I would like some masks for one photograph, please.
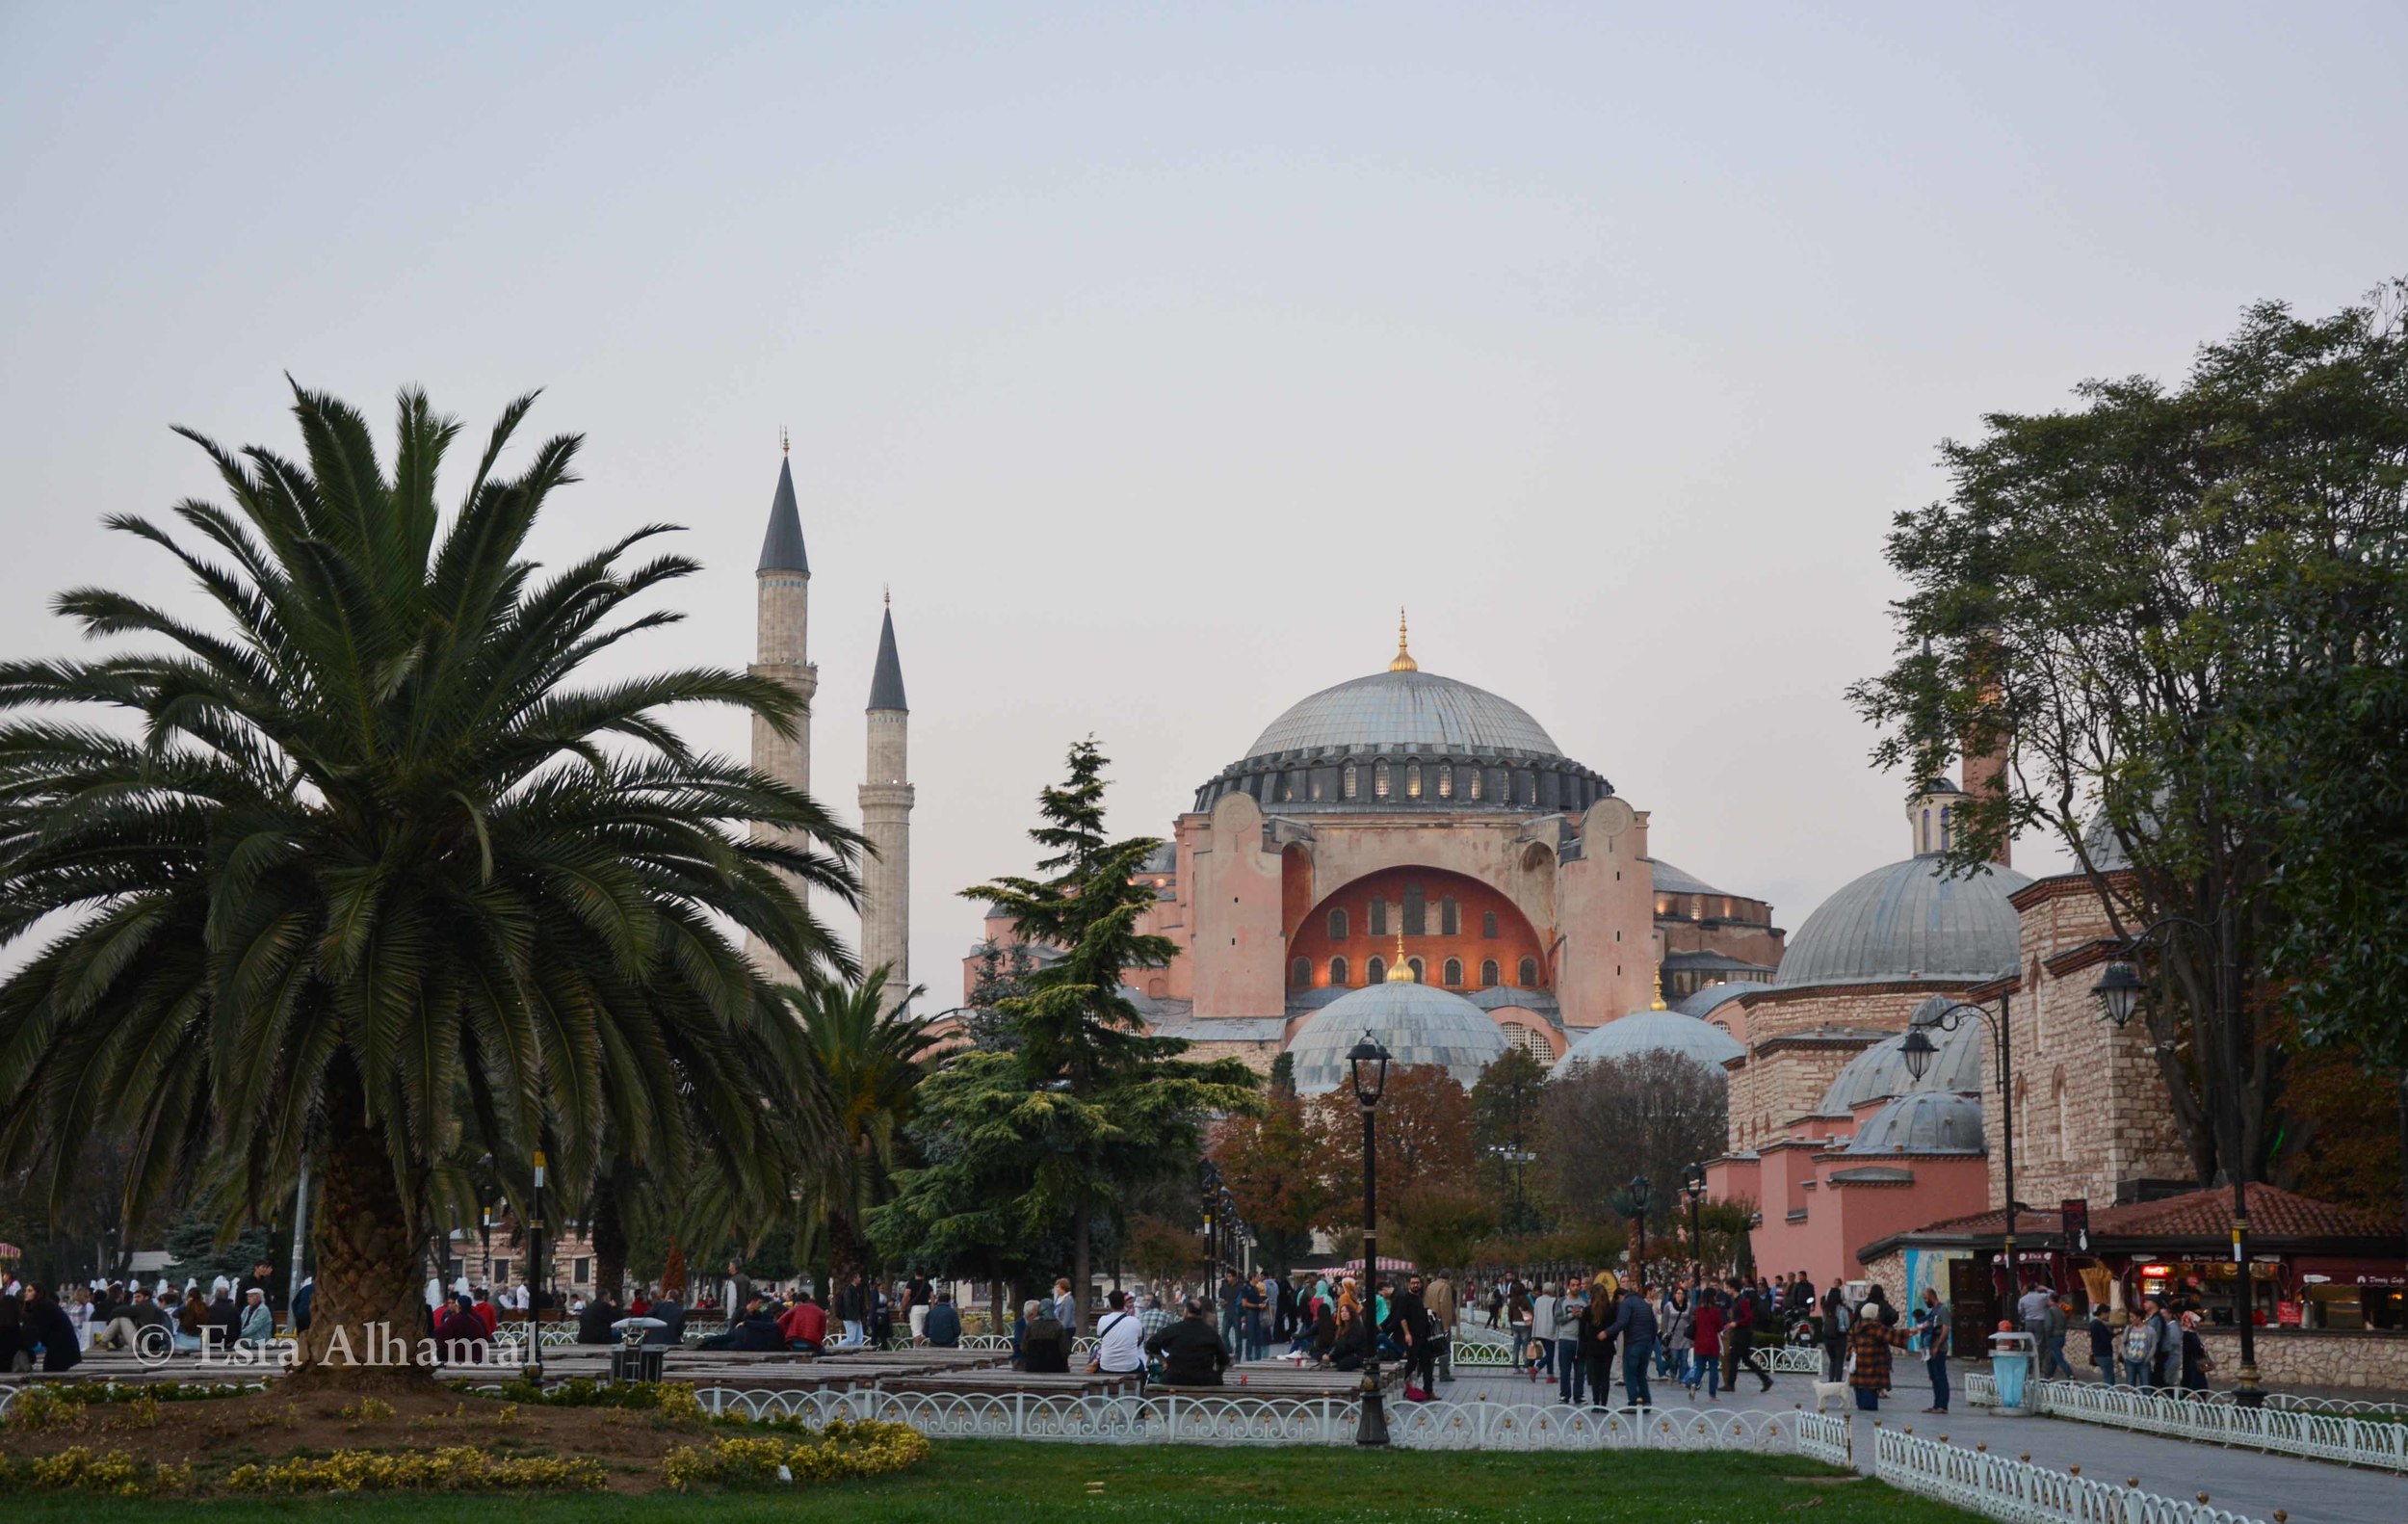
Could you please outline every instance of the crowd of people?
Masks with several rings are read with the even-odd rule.
[[[205,1289],[196,1277],[179,1287],[165,1278],[149,1284],[114,1280],[43,1287],[10,1277],[0,1281],[0,1373],[72,1371],[89,1350],[163,1353],[265,1347],[275,1335],[278,1318],[271,1300],[274,1267],[263,1260],[239,1279],[219,1274]],[[315,1288],[306,1280],[294,1300],[294,1316],[306,1328]]]

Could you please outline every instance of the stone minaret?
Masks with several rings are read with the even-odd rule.
[[[818,673],[807,658],[807,621],[809,570],[791,471],[781,439],[781,463],[756,575],[756,658],[749,672],[782,684],[809,705],[817,687]],[[791,738],[782,736],[761,717],[753,720],[751,758],[755,770],[806,792],[810,783],[810,744],[807,713]],[[791,981],[794,972],[756,939],[748,939],[748,950],[758,967],[774,980]],[[784,836],[800,846],[800,836],[755,824],[755,840]]]
[[[867,707],[867,754],[864,780],[858,793],[863,828],[873,852],[863,865],[861,960],[865,971],[885,963],[889,968],[882,999],[888,1011],[901,1004],[908,987],[909,874],[909,817],[916,792],[908,781],[907,753],[908,712],[889,603],[883,621]]]

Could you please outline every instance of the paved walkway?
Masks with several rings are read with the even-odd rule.
[[[2062,1471],[2078,1466],[2083,1476],[2120,1484],[2136,1476],[2143,1490],[2186,1500],[2204,1490],[2215,1506],[2269,1522],[2280,1510],[2294,1524],[2401,1524],[2408,1519],[2408,1478],[2333,1464],[2143,1434],[2063,1419],[2007,1417],[1963,1405],[1961,1388],[1948,1416],[1923,1415],[1930,1392],[1919,1363],[1900,1371],[1893,1395],[1884,1401],[1879,1422],[1970,1447],[1976,1445]],[[1725,1406],[1778,1411],[1814,1406],[1813,1381],[1802,1376],[1776,1376],[1769,1394],[1742,1371],[1739,1395],[1724,1394],[1719,1405],[1688,1399],[1677,1383],[1654,1382],[1657,1406]],[[1518,1375],[1465,1371],[1437,1393],[1443,1400],[1524,1405],[1555,1402],[1557,1388],[1552,1379],[1534,1383]],[[1860,1468],[1870,1472],[1873,1457],[1872,1415],[1854,1414],[1855,1451]]]

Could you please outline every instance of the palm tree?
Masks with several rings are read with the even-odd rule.
[[[669,1164],[704,1155],[734,1178],[764,1177],[786,1161],[773,1140],[805,1106],[799,1036],[727,928],[755,933],[794,969],[850,971],[850,960],[807,909],[797,885],[851,902],[858,842],[799,791],[686,744],[662,714],[677,703],[730,704],[791,729],[800,703],[770,681],[707,668],[598,681],[588,668],[626,638],[678,617],[630,603],[697,567],[671,554],[625,565],[656,525],[549,573],[523,556],[537,512],[571,475],[578,438],[548,439],[514,478],[495,468],[534,396],[505,409],[449,521],[436,507],[437,473],[458,426],[404,391],[389,475],[358,412],[295,387],[304,458],[222,449],[197,434],[234,506],[187,499],[172,512],[198,549],[142,517],[109,522],[178,559],[217,610],[212,627],[97,587],[65,593],[55,605],[92,637],[148,636],[148,649],[100,659],[0,664],[0,942],[65,924],[0,990],[0,1169],[37,1164],[64,1195],[82,1143],[105,1122],[132,1127],[135,1156],[121,1206],[130,1220],[162,1192],[208,1191],[244,1212],[282,1196],[308,1147],[320,1169],[315,1365],[330,1366],[335,1333],[356,1354],[374,1323],[412,1337],[419,1327],[418,1257],[452,1159],[550,1153],[556,1180],[589,1180],[614,1136]],[[794,834],[750,840],[736,833],[748,821]]]
[[[926,1059],[937,1039],[930,1036],[931,1021],[904,1014],[909,1001],[924,992],[916,985],[890,1009],[881,1000],[887,967],[879,966],[851,984],[822,980],[786,990],[798,1014],[827,1136],[826,1145],[814,1149],[801,1181],[805,1221],[814,1241],[810,1260],[824,1247],[836,1280],[866,1264],[867,1216],[889,1199],[903,1130],[913,1116]]]

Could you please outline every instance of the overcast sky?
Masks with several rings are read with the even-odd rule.
[[[787,426],[813,566],[816,792],[852,817],[880,589],[891,584],[913,713],[915,972],[948,1005],[979,916],[955,889],[1028,865],[1031,802],[1071,739],[1093,731],[1114,758],[1116,828],[1157,833],[1291,701],[1385,665],[1402,602],[1423,668],[1504,693],[1652,817],[1658,854],[1730,890],[1769,898],[1790,929],[1840,882],[1907,852],[1899,778],[1876,775],[1842,689],[1888,657],[1882,538],[1891,514],[1938,494],[1933,447],[1994,410],[2055,407],[2085,376],[2174,373],[2254,299],[2325,311],[2407,270],[2408,13],[2397,6],[1649,7],[1048,8],[90,6],[0,5],[0,518],[11,551],[0,649],[21,656],[77,644],[46,600],[87,579],[180,597],[166,559],[97,526],[213,486],[170,423],[293,449],[283,372],[389,417],[395,388],[415,381],[479,434],[512,394],[542,386],[536,430],[586,434],[585,483],[559,499],[538,544],[555,562],[645,520],[673,519],[709,572],[672,591],[692,619],[641,648],[642,665],[749,659],[756,553]],[[743,722],[697,715],[693,731],[732,749]]]

